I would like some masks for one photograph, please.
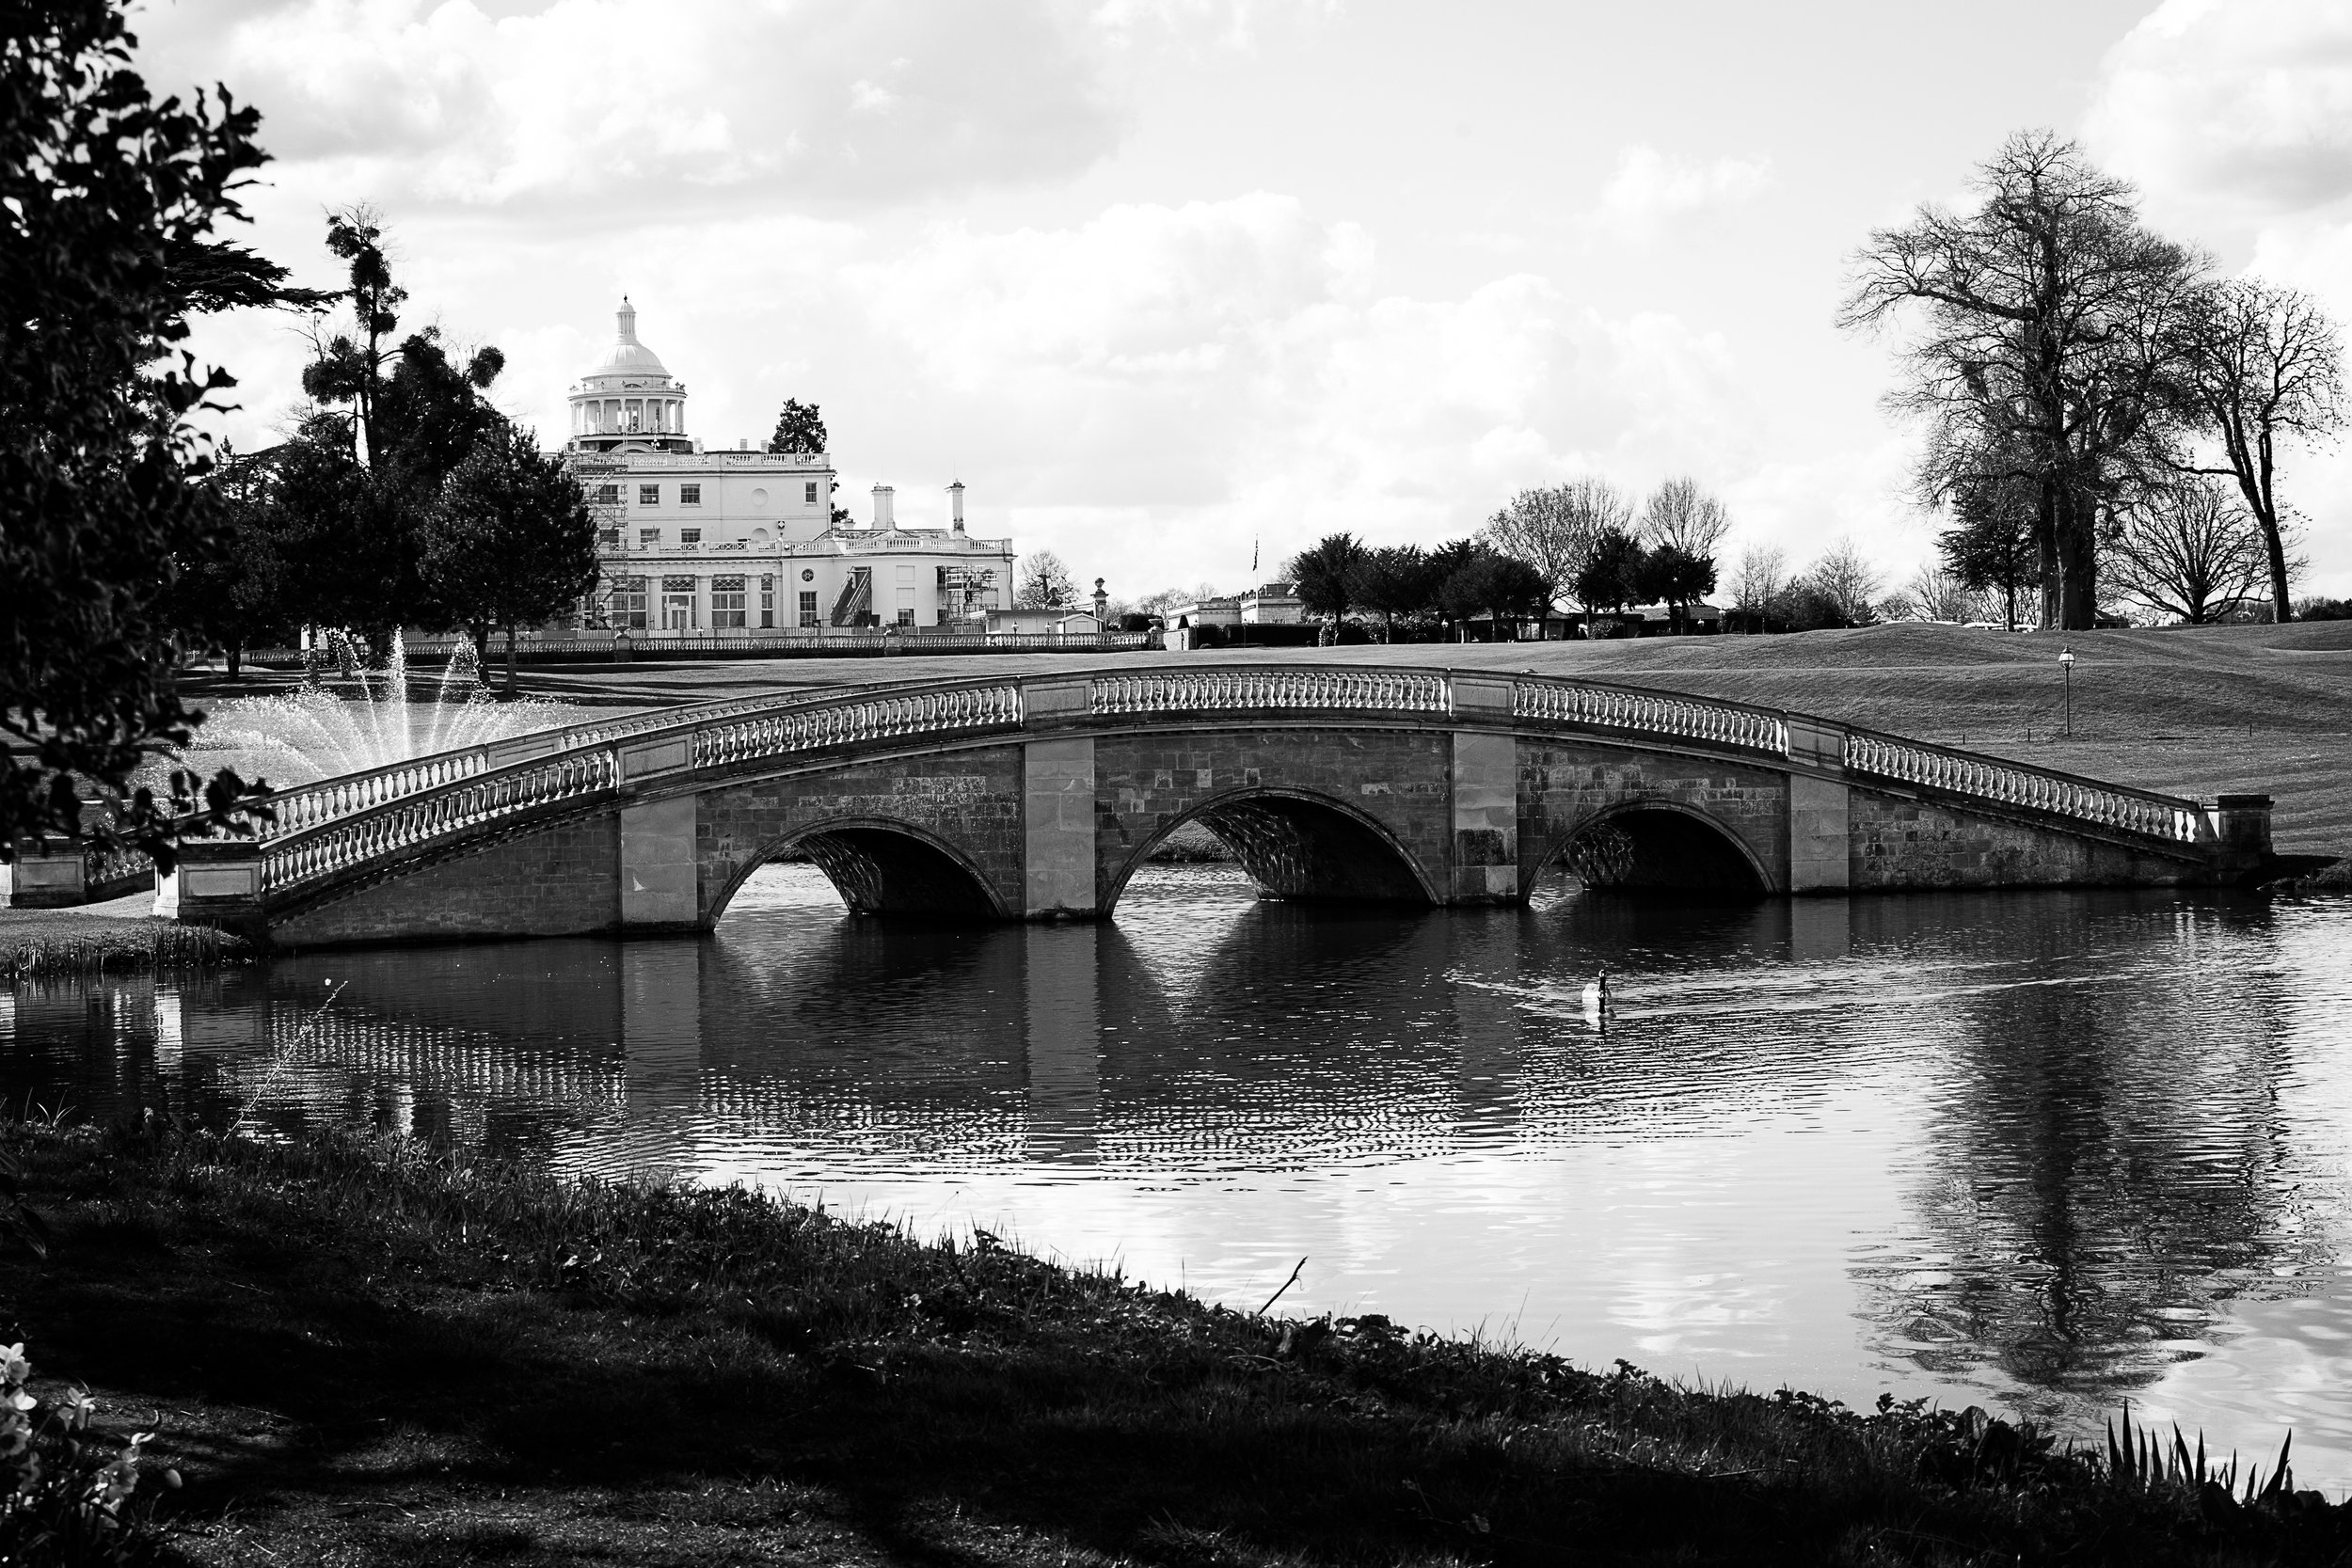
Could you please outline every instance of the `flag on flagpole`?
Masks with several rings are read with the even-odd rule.
[[[1259,570],[1259,541],[1253,536],[1253,550],[1251,571],[1253,581]]]

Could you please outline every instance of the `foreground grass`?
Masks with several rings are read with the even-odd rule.
[[[1534,1353],[1399,1333],[1383,1319],[1268,1322],[976,1243],[936,1245],[736,1191],[578,1184],[517,1170],[462,1168],[414,1145],[326,1136],[278,1146],[185,1132],[0,1130],[23,1155],[28,1194],[54,1227],[52,1255],[0,1274],[0,1327],[27,1335],[43,1373],[88,1383],[121,1418],[162,1429],[156,1458],[186,1474],[177,1548],[198,1562],[1163,1564],[1640,1562],[2333,1562],[2352,1556],[2352,1510],[2289,1494],[2247,1505],[1982,1418],[1899,1406],[1864,1416],[1801,1395],[1689,1391],[1621,1366],[1599,1375]]]

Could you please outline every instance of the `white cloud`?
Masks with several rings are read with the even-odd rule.
[[[1592,217],[1597,227],[1634,238],[1652,236],[1672,219],[1708,209],[1736,206],[1756,198],[1772,185],[1770,160],[1724,157],[1707,162],[1685,159],[1639,144],[1624,148]]]
[[[2352,190],[2352,0],[2166,0],[2110,51],[2084,129],[2093,155],[2141,185],[2153,221],[2186,238],[2248,257],[2246,271],[2315,294],[2340,321],[2352,320],[2352,225],[2342,214]],[[2352,456],[2340,448],[2293,446],[2280,453],[2280,493],[2308,522],[2306,544],[2313,567],[2300,588],[2332,595],[2352,591]]]
[[[2352,194],[2352,4],[2345,0],[2166,0],[2110,51],[2086,127],[2086,138],[2098,156],[2142,183],[2158,201],[2249,213],[2275,213],[2307,208]]]
[[[159,82],[220,80],[264,112],[263,141],[280,160],[330,173],[332,184],[401,209],[431,204],[680,211],[764,196],[848,207],[1074,173],[1115,145],[1120,127],[1101,81],[1102,30],[1065,0],[1013,0],[983,8],[942,0],[870,6],[854,0],[560,0],[534,14],[491,18],[469,0],[285,0],[225,17],[208,7],[172,7],[142,19],[142,66]]]

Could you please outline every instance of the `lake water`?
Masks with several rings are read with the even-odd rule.
[[[1365,1312],[1711,1381],[1806,1387],[1864,1405],[1883,1392],[2026,1410],[2088,1432],[2121,1402],[2266,1459],[2291,1424],[2301,1483],[2352,1488],[2352,904],[2147,893],[1924,895],[1737,906],[1645,904],[1551,887],[1529,910],[1372,914],[1263,904],[1225,866],[1150,868],[1104,926],[955,929],[850,917],[809,866],[761,871],[707,941],[540,942],[311,955],[184,983],[126,980],[0,991],[0,1092],[98,1118],[164,1104],[215,1123],[373,1123],[585,1172],[750,1182],[931,1234],[978,1225],[1029,1248],[1254,1308],[1306,1259],[1284,1310]],[[1603,1031],[1579,994],[1605,960],[1617,1006]]]

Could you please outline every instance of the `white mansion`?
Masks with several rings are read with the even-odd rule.
[[[612,350],[570,388],[569,451],[600,515],[600,590],[588,608],[588,624],[638,634],[784,634],[865,626],[980,629],[990,610],[1010,606],[1013,559],[1010,541],[975,539],[964,532],[961,483],[948,486],[949,519],[946,528],[901,528],[895,518],[893,487],[876,485],[871,526],[833,523],[834,469],[827,454],[776,454],[749,449],[709,451],[687,434],[687,389],[636,337],[634,309],[624,298]]]

